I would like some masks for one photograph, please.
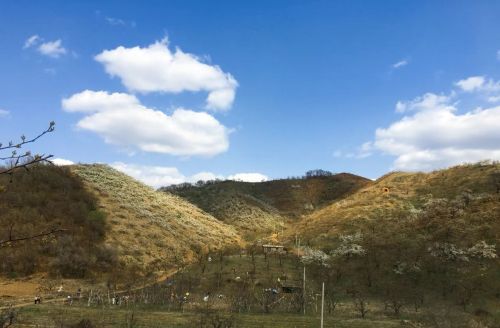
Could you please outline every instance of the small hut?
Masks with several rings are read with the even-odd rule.
[[[263,251],[265,253],[281,253],[285,252],[285,250],[284,246],[280,245],[272,245],[268,244],[266,245],[262,245]]]

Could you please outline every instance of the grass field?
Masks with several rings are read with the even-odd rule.
[[[200,314],[189,312],[184,313],[163,311],[159,309],[149,309],[103,308],[76,306],[52,305],[41,305],[23,308],[18,314],[17,327],[67,327],[75,324],[84,319],[90,320],[95,327],[200,327]],[[234,318],[234,327],[251,327],[268,328],[319,327],[320,322],[319,315],[312,316],[308,315],[280,314],[237,314]],[[325,327],[350,327],[354,328],[371,327],[378,328],[401,327],[401,320],[395,319],[350,319],[329,317],[325,321]]]
[[[171,288],[182,295],[188,290],[190,294],[189,301],[184,307],[182,312],[175,304],[168,303],[167,299],[172,289],[161,284],[160,293],[165,301],[146,304],[139,294],[154,292],[150,287],[135,292],[135,303],[110,305],[106,299],[100,306],[95,304],[88,306],[86,297],[70,306],[58,299],[54,302],[27,306],[17,309],[16,327],[78,327],[82,328],[99,327],[199,327],[231,328],[242,327],[276,328],[285,327],[320,327],[320,302],[308,304],[306,316],[299,311],[290,311],[280,306],[270,308],[270,313],[264,313],[259,305],[254,304],[248,312],[234,313],[228,312],[228,305],[215,299],[206,304],[201,299],[208,290],[213,295],[221,293],[225,295],[233,294],[239,286],[233,279],[237,276],[243,276],[254,269],[250,255],[240,255],[225,256],[221,267],[220,258],[214,254],[212,261],[204,265],[200,263],[192,264],[169,280],[175,284]],[[397,318],[384,308],[383,301],[372,299],[368,301],[369,312],[362,320],[348,297],[339,301],[334,312],[330,314],[325,311],[325,327],[373,327],[377,328],[402,327],[497,327],[498,318],[479,318],[471,312],[464,312],[455,304],[431,301],[417,312],[410,307],[405,307]],[[290,280],[299,281],[302,277],[302,268],[292,256],[284,256],[280,264],[278,255],[268,255],[267,260],[261,255],[255,255],[255,272],[251,280],[261,288],[274,286],[275,277],[285,274]],[[308,279],[307,288],[312,293],[319,292],[317,284]],[[222,320],[229,320],[231,325],[218,325],[211,322],[217,315]],[[77,325],[83,320],[89,320],[93,326]],[[220,285],[216,288],[217,272],[221,272]],[[491,304],[483,307],[493,310],[495,306]],[[493,311],[495,316],[499,314]]]

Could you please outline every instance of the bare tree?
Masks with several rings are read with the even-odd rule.
[[[12,182],[13,173],[21,169],[29,171],[30,166],[34,165],[34,164],[47,162],[52,163],[50,160],[54,155],[38,154],[33,154],[28,150],[20,153],[19,150],[27,145],[35,142],[45,135],[54,131],[55,129],[55,122],[51,121],[46,129],[34,137],[30,139],[23,135],[20,138],[19,142],[10,141],[7,145],[0,143],[0,154],[10,152],[10,154],[4,156],[0,155],[0,162],[4,163],[3,167],[0,165],[0,175],[10,175],[10,182]],[[6,239],[2,240],[0,238],[0,247],[13,243],[48,236],[56,233],[65,231],[65,229],[57,228],[53,228],[46,231],[38,232],[31,235],[16,237],[13,234],[14,222],[8,228],[8,234]]]
[[[0,152],[12,151],[9,155],[3,156],[0,157],[0,161],[5,162],[5,167],[0,170],[0,174],[7,174],[11,176],[16,171],[20,169],[29,170],[29,167],[37,163],[45,162],[49,162],[53,155],[39,154],[33,154],[28,150],[23,153],[19,153],[18,150],[28,144],[33,143],[45,135],[54,131],[55,127],[55,122],[51,121],[49,124],[48,128],[43,131],[34,138],[29,139],[24,135],[21,136],[19,142],[10,141],[7,145],[0,143]]]

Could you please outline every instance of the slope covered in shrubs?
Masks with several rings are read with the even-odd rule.
[[[226,225],[178,196],[156,191],[126,175],[117,171],[108,165],[79,165],[71,167],[71,171],[83,180],[85,186],[98,200],[99,208],[107,215],[110,229],[106,236],[105,242],[116,249],[122,264],[149,267],[148,271],[158,271],[183,262],[189,262],[199,253],[229,247],[239,247],[240,239],[239,235],[232,226]]]
[[[116,262],[115,252],[104,244],[108,225],[105,214],[98,209],[96,198],[84,189],[81,180],[73,175],[67,168],[39,165],[32,168],[30,172],[18,171],[11,182],[8,176],[0,176],[0,240],[24,238],[56,230],[62,230],[53,234],[14,243],[5,243],[0,246],[0,273],[12,277],[26,275],[36,272],[47,272],[55,276],[74,277],[83,277],[93,272],[109,270]]]
[[[290,229],[290,235],[293,236],[297,233],[307,240],[320,240],[342,232],[341,226],[347,226],[353,221],[366,222],[372,220],[378,221],[383,218],[402,218],[413,216],[424,208],[428,202],[440,200],[454,200],[461,197],[484,198],[500,196],[500,164],[484,163],[463,165],[427,173],[417,173],[395,172],[385,175],[369,185],[346,198],[325,207],[308,215]],[[494,200],[484,206],[495,209],[498,205]]]
[[[194,185],[184,184],[160,189],[178,195],[193,203],[223,221],[234,226],[239,230],[247,235],[267,233],[281,229],[289,220],[291,222],[304,215],[344,197],[369,184],[370,180],[352,174],[332,174],[326,171],[317,170],[308,172],[304,178],[294,178],[255,183],[236,181],[211,181]]]

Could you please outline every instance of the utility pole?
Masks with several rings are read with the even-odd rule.
[[[306,289],[305,291],[306,285],[306,268],[304,264],[303,273],[303,313],[305,316],[306,312]]]
[[[300,245],[300,238],[298,238],[297,253],[297,257],[301,256],[299,255]]]
[[[322,294],[321,311],[321,326],[319,327],[323,328],[324,320],[324,298],[325,288],[325,284],[323,281],[322,286]]]

